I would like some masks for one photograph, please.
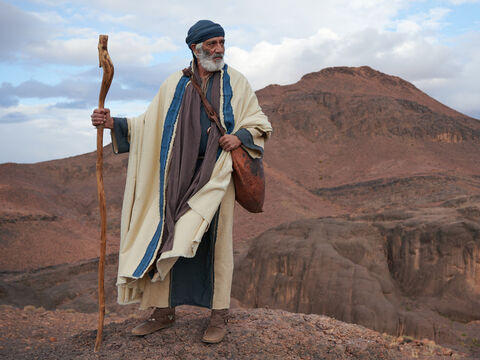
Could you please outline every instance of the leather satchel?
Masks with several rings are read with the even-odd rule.
[[[252,158],[241,146],[231,151],[233,166],[233,177],[235,189],[235,196],[238,203],[249,212],[256,213],[263,212],[263,206],[265,195],[265,180],[262,158]],[[217,126],[222,136],[227,132],[220,123],[218,115],[212,105],[209,103],[192,73],[191,69],[187,68],[183,70],[184,75],[190,78],[192,84],[199,94],[209,119]]]

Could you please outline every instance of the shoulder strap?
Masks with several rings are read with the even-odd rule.
[[[225,135],[225,130],[221,124],[220,125],[219,117],[217,113],[204,94],[194,76],[190,68],[186,68],[182,70],[184,75],[190,78],[192,84],[198,93],[200,97],[206,111],[207,115],[211,121],[215,123],[219,130],[222,136]]]

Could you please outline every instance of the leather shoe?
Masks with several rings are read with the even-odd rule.
[[[131,332],[134,335],[139,336],[143,336],[165,328],[171,327],[175,321],[175,308],[156,308],[150,317],[145,321],[134,328]]]
[[[209,324],[203,336],[202,340],[203,342],[212,344],[221,342],[226,334],[227,332],[228,313],[229,309],[222,309],[220,310],[212,309]]]

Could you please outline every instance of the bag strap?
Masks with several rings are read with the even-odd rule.
[[[207,115],[211,121],[215,123],[219,130],[222,136],[225,135],[226,131],[220,123],[219,118],[217,113],[204,94],[195,78],[193,73],[190,68],[186,68],[182,70],[184,75],[190,78],[192,84],[198,93],[200,97],[206,111]]]

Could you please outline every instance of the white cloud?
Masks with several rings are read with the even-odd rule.
[[[36,162],[76,155],[95,150],[96,146],[96,132],[90,121],[91,109],[63,109],[53,107],[53,103],[38,105],[20,105],[7,111],[0,109],[0,129],[4,138],[0,146],[0,163],[9,162]],[[110,101],[108,105],[115,111],[114,115],[133,116],[142,113],[148,103],[144,101],[129,101],[119,103]],[[104,133],[104,146],[110,142],[109,130]],[[20,120],[7,123],[1,120],[6,116],[12,120]]]
[[[128,24],[136,20],[136,17],[130,14],[125,15],[121,16],[115,16],[107,14],[104,14],[100,19],[101,21],[105,23],[122,24]]]
[[[72,26],[70,18],[62,17],[61,13],[57,11],[27,12],[0,1],[0,58],[19,59],[26,63],[34,63],[38,65],[45,63],[76,65],[86,65],[93,64],[98,61],[97,47],[99,31],[91,27]],[[109,52],[115,55],[117,64],[140,64],[147,65],[152,63],[155,55],[175,51],[179,48],[168,36],[142,35],[137,32],[125,31],[109,31],[110,39]]]
[[[50,24],[63,25],[67,23],[67,20],[61,16],[58,12],[54,11],[46,11],[44,12],[28,12],[31,16],[35,17],[43,23],[48,24]]]
[[[417,33],[422,30],[422,27],[416,22],[412,20],[409,20],[406,19],[398,21],[396,28],[396,30],[400,33],[414,34]]]
[[[456,39],[457,46],[454,50],[457,58],[461,63],[455,68],[451,69],[449,77],[441,80],[435,79],[426,79],[415,83],[420,87],[429,93],[434,95],[438,100],[457,110],[464,112],[480,120],[480,105],[478,100],[480,97],[480,89],[478,85],[480,82],[480,34],[476,34],[469,34]]]
[[[318,71],[325,67],[342,65],[347,66],[357,66],[368,65],[388,73],[401,76],[410,81],[416,81],[428,78],[443,78],[453,76],[455,71],[460,71],[459,65],[456,61],[455,52],[450,48],[432,43],[420,35],[413,35],[390,32],[380,32],[373,29],[368,29],[353,34],[343,35],[336,34],[324,28],[311,37],[303,39],[285,39],[277,44],[262,42],[256,45],[249,51],[234,47],[227,50],[228,62],[234,67],[245,73],[251,82],[253,87],[257,89],[272,83],[286,84],[296,81],[303,75],[308,72]]]
[[[256,90],[272,83],[286,84],[298,81],[305,73],[317,71],[329,66],[357,66],[368,65],[388,74],[399,76],[413,83],[433,97],[453,108],[480,119],[480,89],[477,85],[480,81],[480,33],[457,39],[453,47],[441,44],[436,38],[432,38],[429,32],[423,31],[430,26],[422,22],[415,31],[389,32],[369,29],[346,35],[337,34],[327,29],[321,30],[311,37],[294,39],[284,39],[276,44],[264,41],[257,44],[250,50],[233,47],[227,50],[227,62],[245,74]]]
[[[460,5],[468,3],[480,3],[480,0],[448,0],[448,2],[454,5]]]
[[[400,9],[404,9],[414,0],[326,0],[322,1],[306,0],[299,0],[294,3],[275,0],[246,0],[239,3],[226,3],[219,6],[217,1],[207,0],[201,2],[194,0],[187,0],[180,2],[160,2],[156,0],[144,0],[140,3],[134,5],[128,0],[72,0],[70,4],[76,4],[91,12],[96,20],[115,18],[120,19],[128,14],[128,18],[120,23],[142,32],[153,32],[168,36],[180,44],[185,38],[188,28],[198,20],[208,18],[220,23],[228,30],[235,30],[241,29],[252,35],[248,41],[255,43],[263,40],[270,41],[274,38],[283,37],[305,37],[310,36],[320,28],[329,28],[336,32],[347,33],[363,27],[367,24],[378,29],[384,28],[397,13]]]
[[[306,71],[311,72],[320,68],[316,68],[331,55],[327,55],[333,44],[339,43],[339,37],[331,31],[327,29],[321,29],[314,35],[308,38],[302,39],[294,39],[288,38],[284,39],[278,44],[274,44],[264,41],[257,44],[249,51],[235,47],[227,48],[226,57],[227,62],[244,73],[250,81],[255,89],[260,88],[272,83],[285,84],[295,81]]]
[[[98,32],[88,29],[77,29],[76,33],[81,33],[81,37],[76,37],[68,39],[49,39],[43,42],[35,44],[24,50],[23,56],[26,61],[29,58],[38,62],[51,62],[60,64],[79,65],[95,64],[98,60],[98,54],[97,50],[98,38]],[[151,64],[155,54],[177,50],[177,46],[167,37],[159,37],[154,39],[129,32],[118,32],[109,35],[109,55],[115,60],[115,64],[141,64],[146,65]]]
[[[0,1],[0,60],[10,60],[15,58],[15,54],[22,50],[22,49],[42,40],[48,33],[49,27],[35,17],[7,3]]]
[[[428,12],[414,14],[405,18],[397,20],[394,27],[397,32],[410,34],[425,33],[428,31],[435,31],[440,30],[448,24],[446,18],[451,11],[451,9],[445,8],[433,8],[428,10]]]

